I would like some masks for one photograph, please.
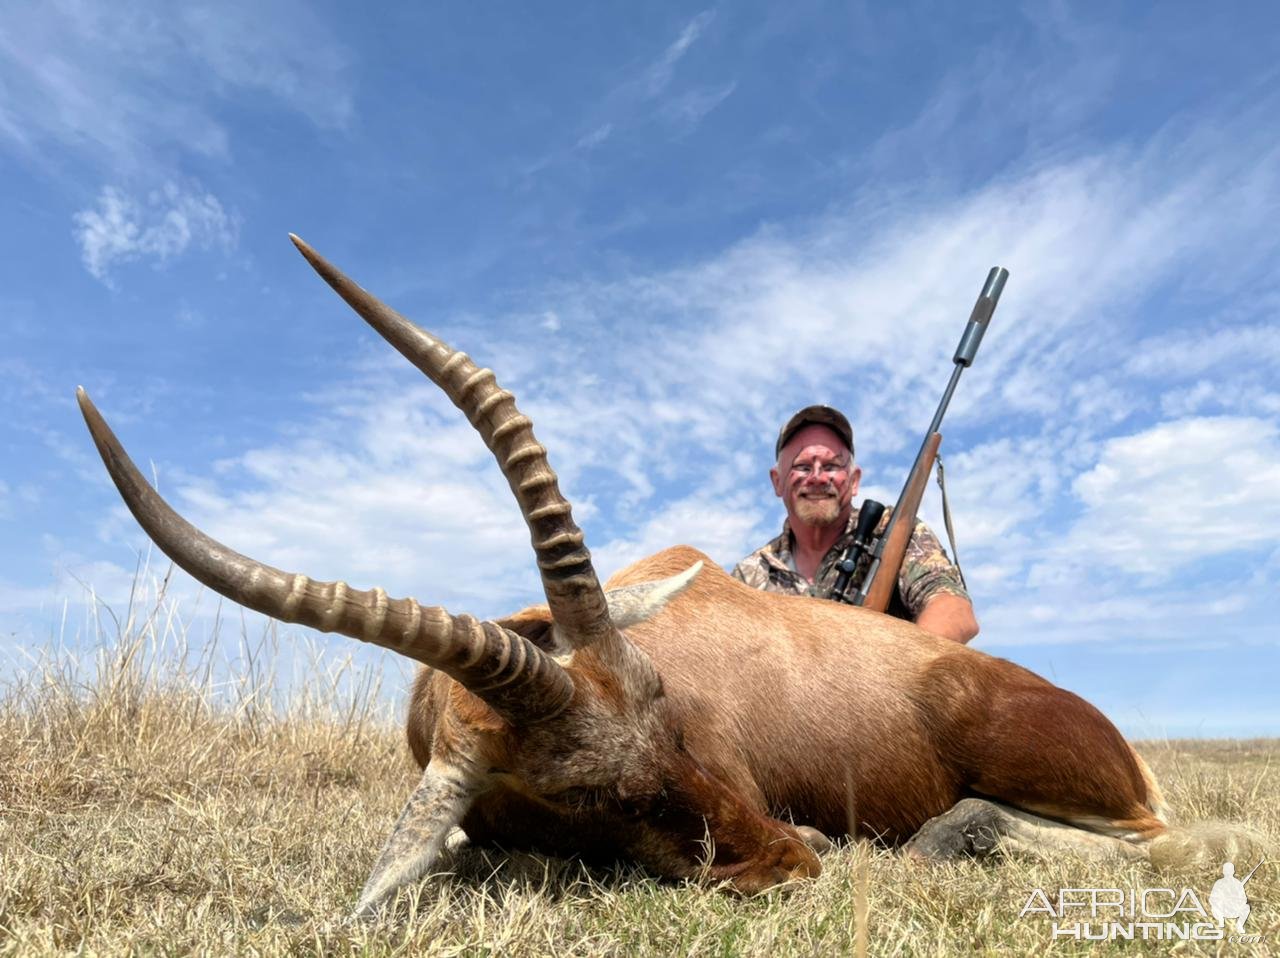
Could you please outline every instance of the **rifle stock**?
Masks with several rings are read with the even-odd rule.
[[[873,579],[861,604],[865,608],[885,612],[891,600],[908,544],[915,527],[918,509],[936,458],[942,437],[940,433],[934,431],[928,438],[916,461],[894,508],[890,523],[884,535],[880,560]]]

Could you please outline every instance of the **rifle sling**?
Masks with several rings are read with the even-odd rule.
[[[961,584],[967,591],[967,586],[959,560],[952,519],[944,477],[943,456],[939,453],[936,459],[937,467],[937,482],[941,491],[942,506],[945,526],[951,550],[951,557]]]

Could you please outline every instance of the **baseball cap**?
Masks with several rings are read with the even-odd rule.
[[[825,405],[812,405],[802,409],[790,418],[780,431],[775,448],[775,457],[780,455],[781,450],[791,437],[803,427],[810,424],[822,425],[831,429],[841,438],[852,454],[854,446],[852,428],[847,418],[835,408]]]

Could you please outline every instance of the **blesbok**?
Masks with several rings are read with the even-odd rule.
[[[690,547],[675,547],[632,565],[601,587],[588,551],[530,423],[494,376],[375,299],[294,236],[295,244],[320,275],[377,331],[449,395],[494,453],[528,525],[547,603],[496,621],[481,621],[429,605],[283,572],[240,555],[201,533],[173,511],[141,476],[82,389],[77,396],[94,440],[129,509],[160,548],[196,579],[238,603],[278,619],[373,642],[423,663],[410,698],[408,744],[424,772],[359,898],[357,913],[368,913],[431,868],[454,825],[474,840],[561,854],[630,857],[665,877],[701,876],[749,893],[817,873],[826,835],[862,834],[928,857],[988,851],[998,842],[1054,842],[1092,853],[1138,856],[1166,828],[1163,801],[1149,769],[1110,722],[1090,704],[1016,665],[928,634],[907,622],[846,605],[752,591]]]

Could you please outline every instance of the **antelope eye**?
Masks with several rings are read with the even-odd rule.
[[[548,801],[554,804],[575,807],[582,807],[598,805],[604,800],[604,790],[598,787],[583,786],[569,788],[546,797]]]

